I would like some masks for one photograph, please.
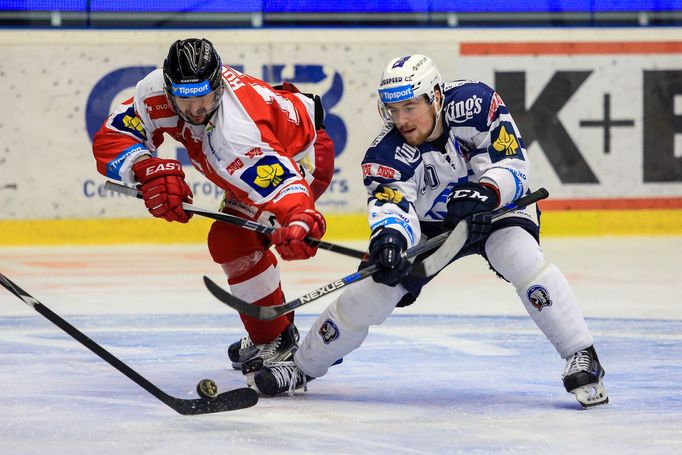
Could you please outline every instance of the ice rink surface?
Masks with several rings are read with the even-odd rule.
[[[682,453],[682,316],[681,293],[682,237],[648,238],[546,239],[543,244],[547,257],[564,271],[574,288],[607,374],[604,381],[612,401],[606,406],[583,411],[563,389],[560,378],[565,363],[531,321],[511,286],[494,276],[480,257],[470,257],[453,264],[426,288],[419,301],[409,308],[397,309],[384,325],[372,329],[366,343],[323,377],[310,383],[309,390],[290,397],[262,398],[253,409],[187,418],[175,413],[15,297],[0,287],[0,454],[249,454],[355,454],[528,453],[665,454]],[[177,397],[195,398],[195,384],[204,377],[213,378],[223,390],[244,386],[244,376],[228,367],[225,348],[244,334],[237,314],[213,298],[203,286],[202,274],[225,284],[220,268],[212,262],[204,245],[188,246],[148,246],[5,248],[0,252],[0,271],[43,303],[166,392]],[[322,250],[311,262],[282,264],[284,289],[289,300],[354,271],[355,261]],[[303,333],[330,300],[329,296],[298,311],[297,324]]]

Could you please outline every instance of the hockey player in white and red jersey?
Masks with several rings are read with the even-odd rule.
[[[368,333],[369,326],[381,324],[395,308],[412,304],[430,279],[408,275],[413,264],[399,255],[402,251],[455,226],[461,220],[467,220],[469,228],[468,241],[454,260],[466,255],[480,254],[497,274],[512,284],[530,316],[566,362],[562,384],[586,407],[607,403],[608,397],[601,379],[604,373],[593,347],[593,341],[569,284],[558,268],[546,260],[539,244],[539,211],[534,204],[491,221],[490,212],[520,198],[529,192],[529,159],[520,132],[500,96],[490,87],[478,81],[442,82],[441,76],[431,59],[423,55],[412,55],[393,59],[384,70],[379,90],[379,109],[385,121],[385,127],[369,148],[362,163],[364,181],[369,195],[370,253],[368,263],[382,266],[371,278],[350,286],[320,315],[303,341],[292,362],[271,365],[255,374],[255,383],[264,394],[275,394],[293,390],[310,380],[325,375],[330,365],[361,345]]]
[[[171,47],[163,67],[152,72],[138,83],[134,96],[116,108],[94,137],[93,149],[99,173],[129,184],[138,184],[149,212],[155,217],[186,223],[191,216],[182,209],[182,202],[191,202],[193,195],[186,182],[180,161],[154,156],[166,134],[184,145],[195,168],[225,192],[221,211],[264,223],[273,223],[276,228],[272,238],[222,222],[213,222],[208,236],[208,247],[214,261],[222,266],[233,294],[264,307],[283,303],[278,263],[269,247],[273,244],[284,260],[308,259],[317,251],[302,241],[306,235],[319,239],[325,232],[325,219],[315,208],[315,200],[327,189],[333,174],[334,147],[322,126],[323,112],[319,97],[300,93],[291,83],[275,88],[258,79],[221,64],[219,55],[207,39],[177,40]],[[233,366],[248,374],[256,364],[291,358],[297,345],[298,333],[291,314],[268,322],[241,316],[248,335],[229,346],[228,354]]]

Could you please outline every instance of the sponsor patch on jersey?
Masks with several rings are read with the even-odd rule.
[[[240,158],[236,158],[235,160],[228,165],[226,169],[230,175],[232,175],[238,170],[244,167],[244,163]]]
[[[506,158],[515,158],[524,160],[522,152],[522,143],[515,135],[514,129],[511,123],[507,122],[501,122],[499,126],[495,128],[491,134],[491,140],[492,142],[488,149],[489,154],[493,163]]]
[[[384,202],[388,202],[396,204],[400,203],[404,198],[402,194],[398,190],[388,187],[380,186],[377,192],[374,193],[374,197],[380,201]]]
[[[483,98],[476,95],[474,95],[466,99],[449,103],[445,108],[446,121],[449,123],[454,123],[459,124],[464,123],[474,118],[474,116],[482,111]]]
[[[263,154],[262,149],[259,147],[255,147],[251,149],[246,153],[246,155],[247,157],[252,159],[256,157],[264,155]]]
[[[327,319],[321,326],[318,332],[322,339],[325,344],[329,344],[333,341],[337,340],[340,336],[340,332],[337,325],[331,320]]]
[[[133,106],[129,106],[125,111],[118,114],[112,119],[111,126],[120,131],[129,133],[141,140],[146,140],[146,133],[140,119],[136,113]]]
[[[176,115],[166,96],[164,95],[159,95],[157,96],[149,97],[144,100],[145,107],[150,118],[152,119],[156,119],[172,117]]]
[[[112,178],[118,180],[121,178],[120,174],[120,170],[126,158],[130,155],[137,152],[145,150],[144,146],[141,144],[136,144],[122,151],[115,159],[108,163],[106,167],[106,171],[107,177]]]
[[[383,205],[385,203],[390,203],[395,205],[399,207],[403,212],[407,213],[409,210],[409,203],[404,197],[402,193],[396,189],[381,185],[379,185],[372,196],[377,200],[376,205],[379,206]]]
[[[414,232],[412,228],[409,223],[401,218],[393,217],[387,217],[376,223],[370,225],[370,230],[374,232],[381,227],[388,227],[397,228],[398,230],[402,229],[406,234],[410,243],[414,243]]]
[[[363,177],[374,177],[386,179],[391,180],[400,180],[401,175],[399,171],[396,169],[376,163],[366,163],[362,165]]]
[[[464,85],[471,84],[477,84],[481,82],[477,80],[459,80],[457,81],[447,82],[443,84],[444,90],[445,91],[446,91],[451,88],[460,87]]]
[[[549,293],[546,288],[540,285],[534,285],[530,286],[527,292],[527,297],[530,302],[538,311],[542,311],[543,307],[548,307],[552,305],[552,302],[550,298]]]
[[[302,184],[292,184],[281,190],[281,191],[273,200],[273,202],[277,202],[283,198],[288,195],[297,193],[309,195],[308,189],[307,189],[306,185]]]
[[[258,161],[256,164],[248,168],[241,174],[240,178],[262,196],[265,197],[269,195],[286,180],[295,176],[276,156],[266,156]]]
[[[242,213],[251,218],[255,218],[258,213],[258,208],[254,206],[247,204],[240,200],[232,198],[224,199],[220,208],[222,212],[223,208],[229,208],[235,211]]]
[[[410,166],[414,163],[419,159],[420,155],[419,149],[411,145],[404,143],[401,147],[396,147],[395,154],[395,159],[404,163],[409,166]]]

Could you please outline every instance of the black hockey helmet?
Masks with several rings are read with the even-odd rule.
[[[178,40],[171,46],[163,67],[164,87],[169,100],[180,117],[187,121],[194,123],[177,103],[177,99],[206,97],[212,94],[208,117],[218,108],[222,91],[222,68],[220,58],[211,42],[205,39],[191,38],[182,40]]]

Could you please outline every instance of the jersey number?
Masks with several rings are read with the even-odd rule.
[[[299,117],[292,101],[285,98],[279,95],[268,88],[258,85],[253,85],[256,91],[263,99],[266,103],[271,104],[275,102],[283,112],[287,114],[288,120],[297,125],[299,124]]]

